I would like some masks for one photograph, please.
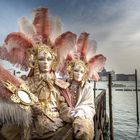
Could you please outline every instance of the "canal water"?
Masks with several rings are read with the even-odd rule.
[[[136,111],[136,96],[135,91],[116,91],[116,89],[135,89],[135,84],[136,83],[128,81],[130,82],[113,82],[113,84],[120,84],[126,86],[124,87],[113,87],[112,92],[113,109],[114,133],[115,140],[140,140],[140,125],[139,127],[137,126]],[[97,89],[107,89],[107,109],[108,107],[108,93],[107,82],[97,82],[97,86],[96,84]],[[138,91],[139,101],[139,118],[140,116],[140,91]],[[140,89],[140,82],[138,82],[138,89]],[[100,91],[101,93],[101,90],[97,90],[97,95]]]

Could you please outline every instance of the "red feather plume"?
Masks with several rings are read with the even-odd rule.
[[[43,43],[47,43],[47,42],[49,35],[50,28],[48,14],[48,8],[38,8],[34,10],[33,11],[34,16],[33,23],[33,24],[36,30],[37,35],[41,36],[42,37],[42,41]]]
[[[77,41],[77,51],[80,55],[80,57],[79,55],[80,59],[85,61],[86,60],[86,56],[85,56],[87,51],[88,45],[88,40],[89,34],[85,32],[84,32],[82,33],[81,33]]]
[[[0,48],[0,58],[8,61],[12,63],[12,64],[16,64],[22,67],[21,68],[21,69],[26,70],[28,69],[28,63],[27,52],[26,52],[28,47],[29,48],[33,47],[32,42],[30,39],[26,38],[24,34],[18,32],[15,32],[11,33],[7,36],[5,40],[5,44]]]
[[[57,50],[58,59],[59,63],[62,63],[64,59],[66,59],[67,56],[70,52],[71,51],[75,50],[74,46],[75,48],[76,39],[76,35],[74,33],[67,31],[69,32],[66,32],[62,34],[57,38],[56,39],[54,45],[54,46]]]
[[[97,54],[99,55],[96,55],[90,59],[88,65],[89,63],[89,77],[95,80],[96,81],[98,81],[100,78],[98,74],[98,72],[101,72],[102,71],[105,64],[106,58],[107,57],[105,57],[101,54]]]

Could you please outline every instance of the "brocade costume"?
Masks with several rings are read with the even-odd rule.
[[[30,90],[38,97],[40,105],[41,110],[43,110],[43,114],[37,116],[36,120],[34,122],[34,126],[32,132],[33,139],[34,138],[47,138],[51,134],[52,136],[54,131],[55,133],[57,129],[62,127],[64,124],[63,125],[63,121],[60,117],[59,112],[61,103],[65,102],[64,101],[64,99],[60,94],[60,88],[53,72],[48,73],[50,74],[40,74],[39,81],[35,81],[34,77],[29,77],[29,82]],[[64,85],[68,83],[59,80],[59,84],[63,84],[60,86],[66,86]]]
[[[75,39],[75,45],[74,51],[70,52],[67,56],[63,61],[66,65],[63,66],[62,73],[66,75],[67,75],[67,79],[70,83],[70,85],[67,89],[62,91],[61,94],[63,95],[67,102],[69,106],[69,108],[67,108],[67,115],[63,116],[62,116],[65,121],[69,121],[71,120],[73,125],[75,137],[80,140],[93,140],[94,136],[94,125],[93,120],[95,113],[94,98],[93,89],[89,83],[86,81],[89,79],[99,80],[99,77],[98,72],[102,70],[105,63],[106,59],[102,54],[95,55],[96,46],[96,42],[92,40],[89,39],[89,34],[85,32],[81,33],[78,39]]]
[[[87,82],[81,87],[79,83],[79,85],[75,85],[75,84],[73,81],[72,83],[68,88],[67,90],[62,91],[61,95],[62,94],[66,100],[68,104],[71,108],[71,112],[70,115],[73,119],[73,127],[80,127],[75,129],[82,129],[82,131],[85,131],[84,136],[83,135],[78,139],[83,140],[92,140],[94,136],[94,125],[93,118],[95,114],[94,97],[93,90],[90,84]],[[72,97],[75,96],[76,91],[76,98]],[[75,103],[77,104],[72,104]],[[73,85],[74,83],[74,87]],[[73,87],[75,88],[72,88]]]

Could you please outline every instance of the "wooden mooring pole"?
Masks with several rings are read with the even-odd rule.
[[[94,81],[94,100],[96,96],[96,81]]]
[[[16,71],[14,69],[13,74],[16,75]]]
[[[113,125],[113,119],[112,106],[112,78],[110,73],[109,75],[109,84],[108,82],[109,90],[109,111],[110,125],[110,140],[114,140],[114,136]]]
[[[137,122],[138,127],[139,125],[139,110],[138,99],[138,95],[137,82],[137,70],[135,68],[135,80],[136,94],[136,108]]]

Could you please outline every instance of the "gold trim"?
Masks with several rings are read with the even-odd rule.
[[[17,87],[14,85],[9,81],[4,81],[2,82],[4,87],[11,91],[12,93],[16,93],[17,91]]]
[[[3,86],[13,93],[10,98],[14,103],[16,103],[20,104],[20,107],[25,109],[25,110],[29,108],[29,106],[35,104],[33,103],[38,102],[38,98],[30,92],[28,88],[25,84],[21,84],[19,88],[18,88],[9,81],[3,81]],[[18,92],[19,91],[24,91],[29,97],[31,101],[31,103],[27,103],[25,102],[19,97]]]

